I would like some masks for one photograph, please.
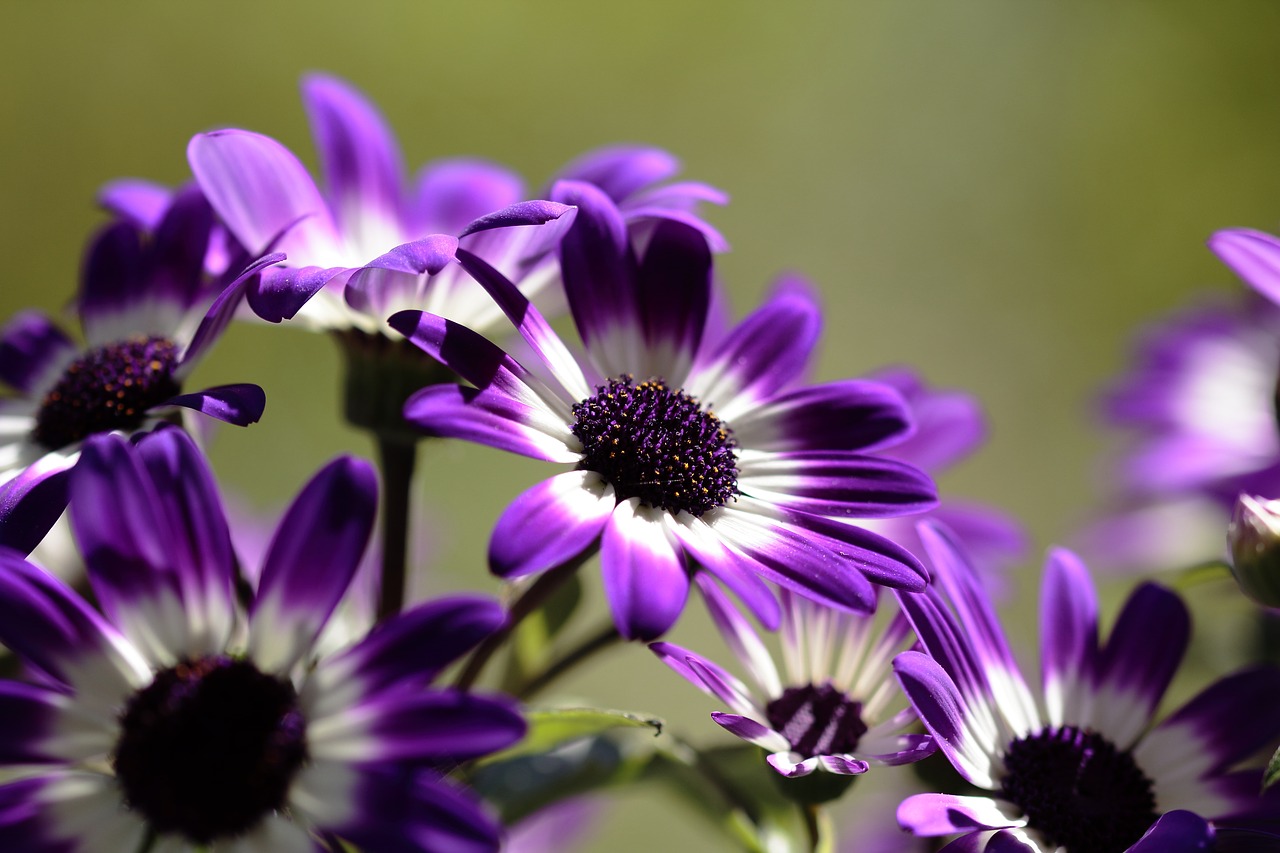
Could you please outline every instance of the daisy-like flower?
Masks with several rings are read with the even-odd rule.
[[[503,320],[491,302],[452,261],[458,242],[517,280],[532,299],[556,282],[549,254],[559,230],[501,227],[549,223],[569,210],[555,201],[526,201],[521,178],[506,169],[480,161],[450,160],[429,164],[411,185],[405,180],[400,148],[377,108],[349,85],[329,76],[312,75],[303,79],[302,92],[327,184],[323,193],[294,155],[273,139],[239,129],[197,135],[189,144],[189,165],[224,223],[241,243],[254,249],[284,231],[279,247],[290,256],[288,263],[266,272],[248,300],[260,317],[274,322],[295,318],[317,329],[384,334],[386,317],[400,309],[423,308],[482,331]],[[606,186],[618,199],[625,199],[636,221],[667,217],[700,222],[691,211],[698,200],[723,201],[718,192],[699,184],[652,185],[675,172],[675,160],[663,152],[639,148],[606,150],[572,165],[573,175]]]
[[[684,607],[694,566],[702,566],[734,590],[766,625],[777,625],[777,603],[761,577],[833,606],[865,612],[875,608],[875,584],[922,589],[927,575],[915,557],[883,537],[833,519],[908,514],[935,504],[932,481],[912,466],[866,454],[905,438],[912,427],[902,397],[883,383],[849,380],[817,385],[796,385],[817,341],[819,309],[801,290],[786,288],[710,347],[701,346],[711,292],[711,253],[701,231],[680,222],[659,222],[639,255],[632,248],[623,216],[604,193],[590,184],[565,182],[558,194],[578,207],[577,219],[559,248],[567,299],[587,353],[580,364],[534,306],[492,266],[460,249],[460,263],[484,285],[536,355],[526,365],[464,326],[423,311],[393,315],[390,325],[475,387],[441,386],[421,390],[405,406],[406,419],[432,434],[465,438],[524,455],[573,466],[516,498],[499,519],[489,545],[490,566],[501,577],[519,577],[565,564],[599,543],[605,591],[622,636],[652,640],[672,626]]]
[[[1280,362],[1280,310],[1251,295],[1233,299],[1202,303],[1182,310],[1148,329],[1140,340],[1133,368],[1106,393],[1103,412],[1108,421],[1131,432],[1130,446],[1118,466],[1120,485],[1113,510],[1087,530],[1081,544],[1093,559],[1109,566],[1156,569],[1222,557],[1225,523],[1240,492],[1280,497],[1280,431],[1277,427],[1275,401]]]
[[[35,677],[32,682],[0,682],[0,755],[10,781],[0,786],[0,849],[56,853],[219,851],[275,853],[344,849],[338,839],[375,851],[497,850],[498,829],[470,794],[444,778],[456,763],[509,745],[523,734],[524,723],[510,701],[427,687],[429,680],[498,626],[504,617],[496,602],[464,596],[424,604],[378,626],[356,645],[318,661],[312,647],[354,575],[374,521],[377,482],[368,464],[344,456],[327,465],[303,488],[281,522],[243,617],[238,616],[235,559],[211,473],[189,437],[168,427],[140,438],[135,448],[116,435],[90,440],[72,476],[71,516],[100,613],[63,584],[8,550],[0,553],[0,641],[22,659]]]
[[[105,228],[89,246],[76,305],[86,343],[80,347],[41,312],[18,313],[0,332],[0,379],[18,393],[0,399],[0,544],[28,551],[36,545],[66,506],[65,474],[73,466],[83,440],[100,432],[141,430],[187,409],[230,423],[244,426],[260,419],[266,396],[257,385],[237,384],[184,393],[182,384],[229,323],[248,283],[258,271],[282,258],[272,254],[246,267],[241,258],[235,279],[212,291],[203,266],[214,216],[199,191],[193,188],[177,193],[152,234],[124,219]]]
[[[908,651],[895,658],[894,670],[924,723],[959,774],[991,795],[917,794],[904,801],[897,812],[901,826],[919,836],[966,834],[947,850],[1040,853],[1188,853],[1206,849],[1220,827],[1280,816],[1273,801],[1258,797],[1261,768],[1238,769],[1238,765],[1280,737],[1280,716],[1266,712],[1280,703],[1280,672],[1270,666],[1246,670],[1219,680],[1152,728],[1153,715],[1187,648],[1190,616],[1178,596],[1152,582],[1139,586],[1126,602],[1106,643],[1099,642],[1095,592],[1085,566],[1070,551],[1054,550],[1047,561],[1041,599],[1041,691],[1035,695],[1025,682],[988,599],[948,531],[924,523],[920,532],[935,568],[934,585],[923,594],[898,596],[926,652]]]
[[[780,635],[783,668],[781,674],[763,639],[715,586],[699,576],[698,582],[716,627],[754,683],[754,689],[708,659],[672,643],[658,642],[650,646],[663,662],[700,689],[730,706],[731,713],[715,712],[711,718],[727,731],[768,751],[767,762],[785,777],[802,777],[818,770],[849,776],[863,774],[872,765],[898,765],[920,760],[935,751],[930,736],[903,732],[918,721],[890,676],[892,658],[912,643],[910,627],[899,611],[881,625],[874,616],[836,611],[783,590]]]

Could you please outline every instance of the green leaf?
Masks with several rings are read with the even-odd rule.
[[[524,619],[516,629],[510,644],[512,650],[504,680],[504,687],[509,688],[524,681],[530,674],[537,671],[545,664],[553,642],[568,623],[582,601],[582,584],[576,574],[561,585],[542,607]]]
[[[1266,790],[1280,781],[1280,748],[1278,748],[1270,760],[1264,772],[1262,786],[1262,791]]]
[[[529,728],[524,739],[507,750],[488,757],[480,763],[485,764],[517,757],[547,752],[569,741],[597,735],[616,729],[651,729],[654,736],[661,734],[664,724],[662,719],[654,716],[624,711],[589,708],[565,708],[526,711],[525,715]]]

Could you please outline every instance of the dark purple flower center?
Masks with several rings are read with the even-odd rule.
[[[223,656],[210,656],[178,664],[157,674],[151,684],[133,695],[121,717],[121,735],[114,755],[114,768],[128,806],[140,813],[158,833],[179,833],[193,843],[204,844],[245,833],[268,814],[284,807],[289,784],[299,767],[307,760],[306,724],[298,708],[297,695],[291,683],[260,672],[252,663]]]
[[[138,336],[91,350],[72,363],[42,402],[31,437],[47,449],[58,449],[97,433],[138,427],[142,422],[146,411],[179,393],[180,387],[173,374],[178,360],[178,347],[167,338]]]
[[[1158,817],[1151,780],[1141,771],[1128,751],[1119,751],[1111,742],[1095,732],[1070,726],[1049,729],[1011,743],[1005,754],[1006,775],[999,795],[1023,808],[1030,827],[1042,833],[1053,845],[1064,847],[1070,853],[1121,853],[1139,839]]]
[[[854,752],[867,728],[861,717],[862,705],[828,683],[820,685],[808,685],[787,688],[782,695],[768,703],[765,710],[771,728],[783,735],[791,745],[792,750],[807,758],[819,755],[834,755]]]
[[[627,375],[598,386],[596,395],[573,406],[576,419],[571,431],[584,445],[584,458],[579,468],[597,472],[612,484],[620,501],[637,496],[643,504],[676,513],[683,510],[697,516],[729,502],[737,493],[736,443],[731,432],[717,417],[684,392],[670,389],[661,379],[651,379],[636,385],[632,376]]]

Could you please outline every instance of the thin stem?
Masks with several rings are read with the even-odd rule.
[[[811,850],[818,851],[822,840],[822,833],[820,825],[820,811],[821,807],[817,804],[799,804],[800,811],[801,811]]]
[[[582,662],[623,639],[612,621],[611,621],[595,633],[589,636],[561,657],[546,667],[543,671],[532,678],[516,691],[516,695],[526,700],[547,687],[560,677]]]
[[[475,683],[488,661],[498,649],[502,647],[522,621],[546,602],[559,586],[569,579],[595,552],[595,548],[589,548],[573,560],[545,572],[518,598],[510,606],[507,619],[503,626],[477,647],[456,680],[454,686],[462,690],[468,689]]]
[[[376,438],[383,490],[382,503],[382,566],[378,612],[379,620],[398,614],[403,608],[405,594],[411,488],[417,453],[417,443],[378,431]]]

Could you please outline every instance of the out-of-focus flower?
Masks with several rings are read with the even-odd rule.
[[[506,226],[544,223],[561,217],[569,208],[553,201],[524,201],[523,180],[505,168],[477,160],[444,160],[427,165],[412,183],[406,181],[399,146],[382,116],[366,98],[343,81],[320,74],[303,78],[302,93],[323,168],[326,188],[322,192],[295,156],[271,138],[238,129],[196,135],[189,147],[190,167],[222,220],[241,243],[252,248],[263,246],[283,233],[279,243],[289,262],[266,272],[248,300],[260,317],[273,321],[295,318],[319,329],[384,334],[386,317],[400,309],[424,309],[485,332],[503,319],[482,290],[451,262],[458,244],[492,263],[536,300],[556,281],[550,255],[559,231]],[[601,151],[572,165],[570,175],[606,187],[637,223],[666,218],[693,221],[710,231],[692,212],[698,200],[722,201],[720,194],[703,184],[654,185],[675,173],[676,161],[664,152],[638,147]]]
[[[1238,500],[1228,532],[1232,571],[1243,592],[1257,602],[1269,607],[1280,607],[1280,500],[1269,500],[1242,494]]]
[[[1095,593],[1085,566],[1067,550],[1052,551],[1046,566],[1041,603],[1041,701],[1027,685],[977,577],[947,531],[924,524],[920,532],[936,570],[934,585],[923,594],[898,596],[926,652],[905,651],[894,660],[895,673],[940,748],[964,778],[991,795],[918,794],[905,800],[897,812],[903,827],[922,837],[964,833],[957,850],[1040,853],[1188,853],[1207,849],[1218,827],[1278,817],[1275,802],[1258,798],[1261,768],[1239,770],[1237,766],[1280,736],[1280,716],[1257,712],[1280,703],[1280,670],[1262,666],[1222,678],[1151,729],[1153,715],[1187,648],[1191,624],[1187,610],[1175,593],[1147,582],[1132,593],[1105,644],[1099,642]]]
[[[800,289],[786,287],[711,347],[701,346],[711,295],[711,255],[703,233],[683,223],[661,221],[637,255],[616,205],[592,184],[561,184],[562,197],[578,206],[578,216],[559,248],[568,302],[587,352],[581,363],[523,295],[493,268],[462,250],[458,257],[506,313],[537,357],[522,363],[470,329],[422,311],[394,315],[391,325],[475,387],[439,386],[419,391],[405,407],[406,419],[432,434],[464,438],[528,456],[574,466],[522,494],[503,513],[490,540],[490,566],[499,575],[512,578],[561,566],[600,542],[605,589],[618,630],[627,638],[653,639],[665,632],[683,611],[694,566],[701,566],[729,586],[767,625],[777,625],[777,603],[762,578],[833,606],[867,613],[875,607],[875,584],[921,589],[928,577],[916,558],[883,537],[834,519],[909,514],[935,504],[932,481],[905,463],[869,455],[907,437],[912,426],[900,394],[882,383],[851,379],[819,385],[796,384],[817,342],[819,309]]]
[[[662,661],[701,690],[727,704],[732,713],[714,712],[711,719],[728,731],[769,751],[767,762],[785,777],[801,777],[818,770],[849,776],[865,773],[871,765],[897,765],[918,761],[935,751],[930,736],[904,732],[918,721],[889,675],[893,656],[912,642],[909,626],[900,612],[878,625],[875,616],[836,611],[783,590],[780,635],[783,668],[781,675],[762,638],[714,585],[701,576],[697,580],[717,628],[754,683],[754,689],[709,659],[672,643],[660,642],[650,646]]]
[[[76,303],[86,343],[81,348],[45,316],[32,310],[18,314],[0,331],[0,379],[19,393],[0,399],[0,543],[29,552],[40,540],[66,506],[65,473],[71,468],[85,439],[98,433],[144,429],[183,410],[191,410],[242,426],[259,420],[266,396],[257,385],[237,384],[184,393],[181,385],[224,330],[255,273],[283,256],[272,255],[250,264],[214,292],[204,271],[204,260],[214,217],[200,191],[192,188],[176,194],[152,234],[128,220],[117,221],[98,234],[89,247]]]
[[[243,619],[238,612],[232,544],[208,466],[185,433],[169,427],[140,438],[135,448],[116,435],[91,439],[72,475],[71,517],[101,614],[64,585],[10,551],[0,551],[0,638],[37,676],[32,682],[0,682],[0,758],[18,778],[0,786],[0,847],[7,850],[44,851],[311,851],[339,837],[367,849],[497,850],[499,829],[467,792],[442,777],[455,763],[505,747],[523,735],[524,722],[508,700],[428,688],[433,676],[495,629],[504,617],[496,602],[464,596],[425,604],[384,623],[343,653],[318,659],[313,646],[352,579],[373,525],[377,485],[369,465],[345,456],[327,465],[303,489],[279,525]]]

